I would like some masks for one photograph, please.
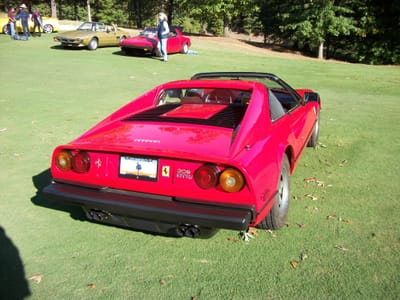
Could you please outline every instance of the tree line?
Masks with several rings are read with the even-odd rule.
[[[156,24],[156,14],[161,11],[167,14],[171,25],[180,26],[188,33],[212,34],[218,36],[227,36],[231,31],[248,34],[262,35],[265,43],[276,44],[309,53],[320,58],[330,58],[370,64],[400,64],[400,1],[384,0],[225,0],[130,0],[126,1],[116,0],[61,0],[39,1],[32,0],[24,2],[30,7],[37,7],[42,11],[42,15],[52,15],[60,19],[83,20],[91,19],[95,21],[111,22],[123,26],[140,28]],[[19,1],[5,0],[5,7],[19,5]]]

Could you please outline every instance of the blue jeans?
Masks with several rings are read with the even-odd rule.
[[[11,37],[14,37],[15,33],[15,24],[12,22],[10,22],[9,25],[9,33]]]
[[[26,37],[29,37],[30,33],[29,35],[28,21],[24,22],[23,20],[21,23],[22,24],[23,32]]]
[[[159,44],[159,49],[164,61],[168,61],[167,50],[167,40],[168,40],[166,37],[165,39],[161,39]]]

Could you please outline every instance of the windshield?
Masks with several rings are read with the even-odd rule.
[[[146,36],[151,37],[157,35],[157,28],[155,27],[149,27],[145,28],[141,33],[140,31],[140,36]]]
[[[224,88],[181,88],[177,89],[167,89],[162,91],[159,96],[158,101],[158,105],[171,104],[171,103],[184,104],[219,104],[223,105],[236,104],[246,104],[250,101],[251,95],[251,91],[247,90]]]
[[[235,72],[217,72],[215,73],[199,73],[194,75],[191,79],[226,80],[242,80],[255,81],[259,82],[265,86],[270,92],[270,97],[272,96],[277,99],[284,110],[286,112],[290,111],[296,108],[301,102],[301,98],[293,88],[292,88],[282,80],[272,74],[266,73]],[[281,113],[278,113],[277,116],[281,116]],[[272,119],[276,119],[273,116]]]

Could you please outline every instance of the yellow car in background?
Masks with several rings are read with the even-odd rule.
[[[46,17],[42,17],[43,31],[45,33],[59,32],[59,20],[56,18]],[[8,18],[0,18],[0,27],[2,31],[2,33],[7,34],[8,34]],[[16,31],[19,32],[23,32],[21,22],[17,20],[16,27]],[[33,28],[34,24],[31,19],[30,17],[28,21],[29,31],[33,33]]]

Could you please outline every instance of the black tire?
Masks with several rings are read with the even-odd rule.
[[[187,54],[189,50],[189,47],[187,43],[184,43],[182,46],[181,53],[183,54]]]
[[[89,43],[88,45],[88,49],[91,50],[96,50],[98,47],[98,42],[97,38],[92,38]]]
[[[269,213],[269,214],[256,226],[263,229],[274,230],[280,229],[282,227],[286,224],[290,198],[290,166],[289,161],[286,154],[285,154],[282,160],[280,173],[280,177],[278,182],[277,193],[274,200],[274,203]]]
[[[314,126],[313,131],[307,144],[307,147],[312,147],[314,148],[318,146],[319,136],[319,116],[318,114],[316,122]]]

